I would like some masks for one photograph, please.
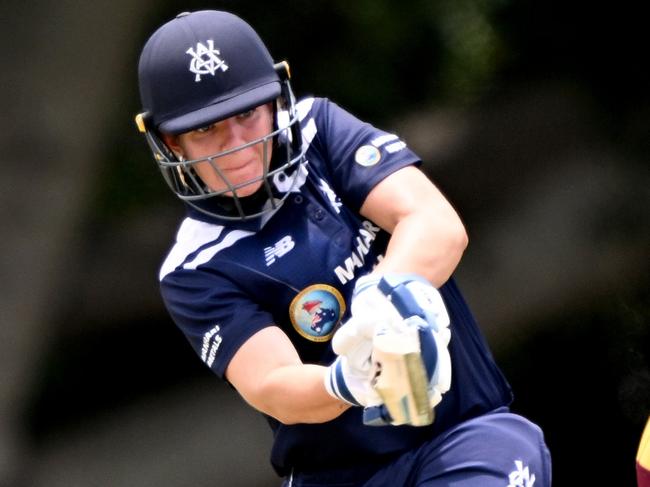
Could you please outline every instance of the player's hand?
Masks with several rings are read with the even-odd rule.
[[[384,404],[366,409],[363,416],[366,424],[401,424],[424,425],[433,422],[433,408],[442,400],[442,396],[451,386],[451,363],[447,347],[450,339],[449,318],[443,301],[438,291],[425,279],[414,275],[387,275],[382,277],[362,280],[359,286],[360,291],[352,302],[353,318],[364,324],[366,318],[375,321],[372,340],[373,386],[380,396]],[[347,333],[340,337],[337,347],[344,351],[361,349],[361,345]],[[358,326],[362,331],[356,335],[368,336],[372,327]]]
[[[373,346],[373,337],[377,326],[382,324],[387,325],[391,319],[400,319],[396,311],[377,288],[380,277],[366,276],[357,280],[351,304],[351,316],[336,332],[332,340],[332,349],[339,357],[329,368],[325,384],[327,389],[330,394],[348,403],[359,406],[379,405],[382,401],[372,386],[373,376],[371,357]]]
[[[373,372],[371,358],[373,347],[373,338],[377,325],[382,324],[387,325],[390,319],[399,319],[399,316],[377,288],[380,277],[370,276],[364,276],[357,280],[351,303],[351,316],[336,332],[332,340],[332,349],[338,356],[334,363],[329,367],[325,380],[325,386],[330,394],[350,404],[358,406],[376,406],[381,403],[381,399],[373,387]]]
[[[380,277],[362,277],[357,282],[351,303],[351,316],[336,332],[332,340],[332,349],[339,357],[329,368],[325,384],[327,389],[330,394],[351,404],[359,406],[377,405],[382,401],[372,386],[372,369],[371,356],[373,347],[372,342],[375,331],[376,325],[387,320],[388,313],[393,313],[396,320],[400,318],[376,287]],[[383,307],[383,312],[378,312]]]
[[[355,367],[361,368],[369,365],[372,351],[372,341],[377,328],[389,326],[393,322],[401,320],[401,316],[395,308],[377,286],[382,278],[378,275],[367,275],[357,279],[351,302],[351,318],[337,330],[332,340],[333,351],[338,355],[346,356]]]
[[[384,276],[370,275],[358,278],[351,304],[351,319],[337,331],[332,341],[332,347],[339,356],[344,356],[356,367],[366,367],[368,363],[372,364],[372,385],[380,397],[383,404],[367,407],[364,413],[364,423],[369,424],[401,424],[424,425],[433,422],[433,408],[442,400],[442,396],[451,386],[451,362],[447,348],[450,338],[448,314],[441,296],[435,288],[424,278],[410,274],[393,274]]]
[[[447,347],[450,339],[449,318],[443,301],[437,290],[425,279],[415,275],[390,275],[383,276],[371,275],[362,277],[357,281],[351,304],[351,317],[335,334],[332,343],[333,349],[339,356],[328,375],[330,393],[352,404],[365,406],[364,423],[373,425],[400,424],[423,425],[433,422],[433,409],[442,399],[442,395],[449,389],[451,381],[451,363]],[[337,384],[345,386],[344,392],[333,393]]]
[[[330,395],[354,406],[375,406],[381,403],[381,399],[372,386],[372,381],[370,363],[369,359],[363,368],[358,368],[353,366],[347,356],[341,354],[328,368],[325,377],[325,387]]]

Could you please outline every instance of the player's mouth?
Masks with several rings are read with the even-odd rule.
[[[233,172],[238,171],[244,169],[255,162],[255,160],[249,160],[247,161],[233,164],[227,167],[225,167],[221,168],[222,171],[227,172]]]
[[[224,176],[231,184],[236,185],[255,180],[261,177],[263,173],[262,165],[258,159],[252,158],[245,162],[232,164],[226,167],[221,167],[220,170]]]
[[[239,176],[244,176],[249,175],[252,177],[257,176],[257,168],[261,166],[256,159],[251,159],[242,163],[238,163],[232,164],[226,167],[220,167],[220,170],[222,173],[230,178],[235,178]]]

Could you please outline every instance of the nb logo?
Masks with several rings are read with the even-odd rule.
[[[291,236],[287,235],[280,240],[274,245],[264,249],[266,265],[268,267],[276,261],[276,258],[279,258],[285,255],[295,247],[295,242],[293,241]]]
[[[197,43],[196,48],[190,48],[185,52],[193,57],[192,58],[189,68],[191,72],[196,74],[195,78],[195,82],[201,81],[201,75],[205,75],[209,74],[214,76],[217,70],[221,70],[223,72],[227,71],[228,67],[224,60],[219,57],[220,51],[214,48],[214,40],[207,40],[207,46],[200,42]]]

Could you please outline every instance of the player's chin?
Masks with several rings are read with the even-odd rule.
[[[238,196],[243,197],[249,196],[255,193],[262,185],[262,184],[261,180],[260,180],[253,183],[251,183],[238,189],[237,192]]]
[[[250,196],[260,189],[263,183],[260,176],[255,176],[247,180],[252,182],[243,185],[237,188],[236,192],[238,197],[245,197]],[[232,197],[232,192],[228,192],[224,195]]]

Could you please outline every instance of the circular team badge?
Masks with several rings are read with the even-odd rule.
[[[323,284],[315,284],[304,289],[291,301],[289,313],[291,321],[298,334],[311,341],[322,342],[330,340],[337,325],[346,311],[345,302],[340,292],[334,287]]]
[[[355,153],[355,162],[363,166],[367,167],[372,166],[378,163],[381,158],[381,155],[379,149],[372,145],[364,145],[359,148]]]

